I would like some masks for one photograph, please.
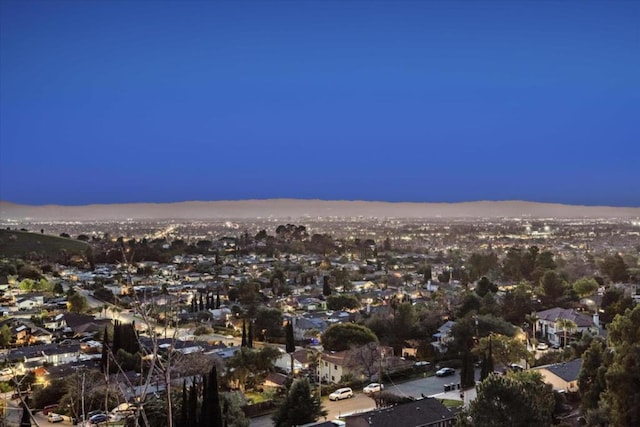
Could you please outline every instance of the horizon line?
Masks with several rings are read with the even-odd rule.
[[[192,200],[164,201],[160,202],[152,201],[118,202],[97,202],[82,204],[66,204],[50,203],[36,204],[15,202],[8,200],[0,200],[0,204],[6,204],[29,207],[57,207],[78,208],[94,206],[140,205],[170,205],[194,203],[227,203],[250,202],[286,201],[313,202],[344,203],[381,203],[397,205],[403,204],[424,205],[430,204],[437,205],[473,204],[482,203],[520,203],[578,207],[634,209],[640,208],[640,205],[636,206],[621,206],[601,204],[578,204],[563,202],[554,202],[518,199],[484,199],[453,201],[399,201],[377,200],[355,199],[332,199],[310,198],[278,197],[271,198],[222,199],[212,200]]]

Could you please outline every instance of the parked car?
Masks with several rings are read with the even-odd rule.
[[[416,367],[427,367],[431,365],[431,363],[427,361],[418,361],[414,363],[415,368]]]
[[[379,392],[384,389],[384,385],[379,383],[370,383],[370,384],[363,388],[363,392],[366,394],[374,393]]]
[[[509,365],[509,366],[513,371],[520,372],[524,370],[525,368],[522,366],[518,364],[513,363]]]
[[[443,377],[453,375],[455,374],[455,369],[447,367],[444,367],[436,371],[436,376],[441,377]]]
[[[62,416],[59,414],[53,412],[49,412],[47,416],[47,421],[50,423],[54,423],[61,422],[64,420]]]
[[[94,410],[89,412],[88,412],[86,416],[87,416],[88,420],[89,419],[94,416],[97,415],[101,414],[105,414],[105,412],[101,410]]]
[[[544,343],[539,343],[536,348],[541,351],[548,350],[549,348],[548,344]]]
[[[44,407],[42,413],[45,415],[47,415],[53,412],[58,408],[58,404],[52,404]]]
[[[334,401],[350,398],[354,396],[352,389],[348,387],[344,388],[342,388],[338,389],[329,395],[329,400]]]
[[[106,414],[97,414],[93,416],[88,420],[93,424],[97,424],[104,423],[108,422],[109,418]]]

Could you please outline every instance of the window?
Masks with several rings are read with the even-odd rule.
[[[338,368],[338,366],[336,365],[334,365],[334,369],[337,370]]]
[[[331,380],[334,381],[335,381],[335,377],[333,376],[331,376]]]

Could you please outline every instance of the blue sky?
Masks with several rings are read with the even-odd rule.
[[[126,1],[0,1],[0,199],[27,204],[72,204],[266,198],[301,198],[444,202],[512,199],[594,205],[640,206],[640,2],[434,2],[329,1],[192,2]]]

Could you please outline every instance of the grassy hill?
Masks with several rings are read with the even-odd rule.
[[[83,254],[89,246],[87,243],[73,239],[22,231],[0,229],[0,257],[22,257],[32,252],[40,254],[46,258],[54,259],[58,257],[62,249],[66,250],[68,255]]]

